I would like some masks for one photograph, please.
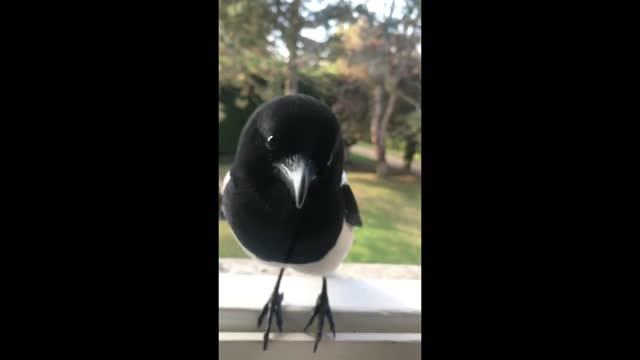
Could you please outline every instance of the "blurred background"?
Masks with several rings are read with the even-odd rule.
[[[361,211],[364,227],[357,230],[353,248],[346,261],[351,263],[420,264],[421,260],[421,91],[421,2],[407,0],[345,1],[292,0],[220,0],[219,9],[219,183],[230,168],[240,132],[251,114],[260,104],[276,96],[301,93],[315,97],[332,108],[340,120],[346,147],[346,170]],[[226,222],[220,222],[220,257],[242,258],[247,257],[237,244]]]

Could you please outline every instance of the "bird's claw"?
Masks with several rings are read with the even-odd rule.
[[[328,297],[326,293],[326,286],[325,286],[322,293],[318,297],[316,305],[313,311],[312,315],[304,329],[305,333],[309,327],[313,322],[313,321],[317,316],[317,329],[315,335],[314,354],[316,351],[319,343],[322,337],[322,333],[324,326],[325,316],[329,323],[329,327],[333,334],[335,340],[335,327],[333,319],[331,310],[329,304]]]
[[[278,293],[276,290],[264,306],[258,318],[257,324],[257,328],[261,328],[265,315],[267,316],[267,328],[264,334],[263,347],[263,351],[266,351],[267,349],[273,319],[275,316],[276,324],[280,332],[282,332],[282,320],[281,307],[284,293]]]

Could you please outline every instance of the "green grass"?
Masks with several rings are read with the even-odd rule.
[[[387,144],[386,153],[397,157],[403,159],[404,157],[404,151],[399,149],[395,149],[391,147],[391,143],[387,141]],[[374,149],[374,145],[368,142],[362,141],[361,141],[357,143],[357,146],[364,147],[362,148]],[[416,152],[414,156],[414,160],[419,161],[420,161],[421,157],[421,153],[420,152]]]
[[[376,165],[376,161],[361,155],[351,152],[350,154],[350,158],[351,162],[355,163],[355,164],[373,169],[375,169]]]
[[[356,233],[353,247],[345,262],[368,263],[421,264],[421,190],[419,181],[411,175],[404,175],[392,176],[386,180],[378,179],[373,172],[375,162],[366,158],[353,154],[352,159],[354,165],[346,168],[349,181],[358,202],[364,226],[356,229]],[[219,251],[220,257],[247,257],[236,242],[226,222],[222,221],[219,224]],[[227,163],[219,165],[219,177],[220,183],[231,165]]]

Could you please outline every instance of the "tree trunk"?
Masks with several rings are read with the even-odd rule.
[[[288,9],[287,19],[289,23],[288,34],[284,34],[287,48],[289,53],[286,72],[285,94],[289,95],[298,94],[298,83],[297,62],[298,58],[297,54],[298,46],[298,41],[303,23],[303,19],[301,19],[299,10],[301,5],[301,0],[294,0],[291,4]]]
[[[377,162],[378,162],[376,171],[379,176],[386,176],[388,173],[388,165],[386,162],[386,138],[388,130],[389,123],[394,110],[397,99],[397,92],[392,92],[386,107],[385,112],[380,125],[378,133],[377,144],[376,143],[377,151]]]
[[[405,159],[404,170],[410,174],[411,170],[412,162],[416,152],[417,148],[417,142],[413,139],[407,139],[406,145],[405,148],[404,161]]]
[[[285,93],[287,95],[292,95],[298,93],[298,81],[296,61],[297,61],[297,55],[296,53],[297,47],[292,47],[288,46],[289,52],[289,58],[287,66],[286,78]]]
[[[380,120],[382,115],[383,105],[383,85],[379,80],[374,88],[373,99],[373,108],[370,127],[371,142],[375,145],[378,139],[380,124]]]

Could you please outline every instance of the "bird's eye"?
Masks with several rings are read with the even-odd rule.
[[[275,147],[275,140],[273,136],[269,136],[266,143],[266,147],[270,150],[273,150]]]

